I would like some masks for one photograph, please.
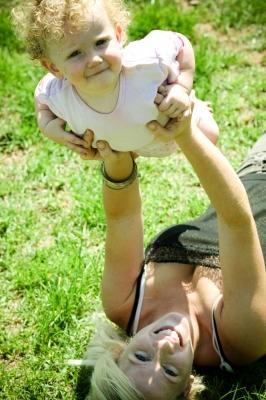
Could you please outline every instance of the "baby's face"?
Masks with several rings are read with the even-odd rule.
[[[122,48],[121,43],[122,29],[119,24],[113,25],[104,7],[98,1],[91,12],[87,11],[85,17],[87,21],[86,28],[74,33],[70,33],[67,28],[63,39],[56,43],[51,42],[47,44],[48,58],[43,63],[52,73],[58,77],[65,77],[76,89],[79,94],[91,96],[108,93],[115,88],[121,71],[122,63]]]

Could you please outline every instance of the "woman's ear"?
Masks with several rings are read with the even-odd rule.
[[[187,399],[189,395],[191,388],[195,378],[194,375],[190,375],[190,377],[189,377],[187,385],[184,391],[184,398]]]
[[[54,63],[52,63],[48,58],[44,58],[40,60],[43,67],[54,75],[59,79],[63,77],[63,76],[59,70]]]

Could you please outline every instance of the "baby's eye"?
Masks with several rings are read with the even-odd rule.
[[[81,54],[81,51],[80,50],[76,50],[72,52],[68,57],[68,59],[75,57]]]
[[[163,365],[164,372],[168,375],[172,377],[176,377],[178,376],[177,369],[171,366],[167,365]]]
[[[138,351],[134,353],[135,357],[140,361],[145,362],[150,361],[150,357],[149,356],[146,352],[142,351]]]
[[[98,39],[95,44],[96,47],[102,47],[108,43],[108,39],[106,38],[101,38],[103,39]]]

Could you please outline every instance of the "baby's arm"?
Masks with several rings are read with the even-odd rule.
[[[184,35],[178,34],[177,39],[183,42],[182,48],[177,55],[176,59],[179,63],[180,72],[176,82],[171,81],[171,76],[168,80],[168,84],[160,86],[155,101],[159,110],[171,118],[174,118],[187,110],[190,105],[189,95],[193,86],[193,80],[195,68],[195,61],[193,48],[189,40]]]
[[[91,149],[88,147],[88,143],[82,138],[77,136],[72,132],[68,132],[64,130],[66,122],[60,118],[56,117],[46,104],[40,103],[36,97],[35,100],[35,105],[37,121],[40,130],[44,135],[58,144],[62,144],[77,153],[83,158],[88,158],[91,153]]]

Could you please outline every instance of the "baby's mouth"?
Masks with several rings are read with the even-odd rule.
[[[102,68],[97,68],[93,69],[90,71],[89,72],[86,76],[86,78],[89,78],[100,74],[106,70],[108,68],[106,68],[100,67]]]

